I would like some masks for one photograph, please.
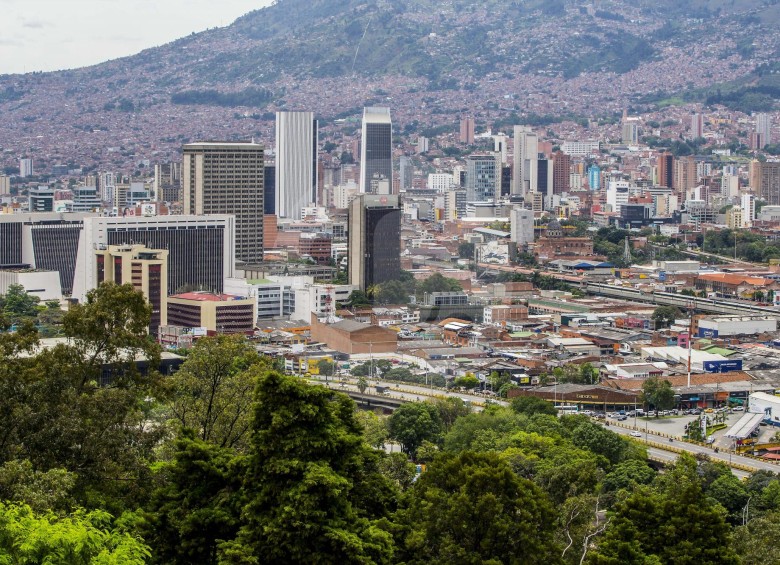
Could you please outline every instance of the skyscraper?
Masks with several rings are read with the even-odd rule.
[[[703,124],[704,120],[702,115],[698,113],[694,113],[691,117],[691,139],[697,139],[703,137],[704,130],[703,129]]]
[[[669,188],[674,188],[674,158],[672,154],[668,152],[664,152],[659,155],[657,164],[658,174],[657,182],[659,186]]]
[[[589,167],[588,172],[588,184],[591,191],[599,191],[601,186],[601,173],[600,168],[594,164]]]
[[[771,132],[772,128],[772,120],[771,115],[764,113],[757,113],[755,116],[755,120],[756,124],[755,131],[759,136],[761,146],[757,148],[760,149],[764,146],[772,143],[772,136]]]
[[[499,158],[495,155],[490,154],[488,155],[472,155],[467,158],[466,187],[467,197],[468,201],[482,202],[495,200],[496,196],[500,194],[501,180],[501,167]]]
[[[513,176],[511,194],[514,198],[522,198],[528,193],[537,191],[536,181],[537,175],[536,171],[538,155],[538,137],[529,126],[514,126]]]
[[[361,194],[350,203],[348,213],[349,284],[356,285],[362,290],[392,280],[396,280],[400,273],[400,239],[401,213],[398,195],[379,195]]]
[[[231,214],[235,216],[235,260],[251,263],[260,263],[263,259],[263,232],[264,146],[253,143],[202,142],[183,145],[183,193],[184,214]]]
[[[318,147],[318,125],[312,112],[276,112],[276,169],[275,192],[276,215],[285,218],[300,219],[302,208],[317,203],[318,173],[317,169]]]
[[[276,193],[275,188],[276,168],[274,163],[268,164],[267,161],[264,167],[264,213],[267,215],[276,215]]]
[[[474,144],[475,130],[475,123],[474,118],[465,118],[460,121],[460,135],[459,142],[465,144],[472,145]]]
[[[25,178],[34,175],[33,166],[33,162],[32,158],[20,158],[19,163],[19,174],[20,178]]]
[[[559,194],[568,193],[570,189],[570,157],[558,150],[553,156],[553,194]]]
[[[361,152],[361,171],[360,192],[365,193],[370,193],[372,180],[387,180],[392,187],[392,122],[389,108],[383,107],[365,107],[362,125]]]
[[[765,162],[755,161],[751,163],[751,182],[757,182],[758,187],[752,186],[753,190],[758,192],[760,199],[765,201],[769,205],[780,205],[780,162]]]
[[[402,156],[400,159],[400,190],[407,190],[413,188],[413,175],[414,171],[412,159],[406,156]]]

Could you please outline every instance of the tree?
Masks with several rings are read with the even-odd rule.
[[[471,373],[467,373],[466,375],[458,377],[453,381],[454,386],[463,388],[468,389],[474,389],[480,386],[480,381],[475,375]]]
[[[455,292],[462,291],[462,285],[455,279],[445,277],[439,273],[434,273],[418,285],[418,295],[435,292]]]
[[[433,401],[433,405],[437,408],[442,424],[442,429],[445,433],[449,431],[459,417],[464,416],[471,413],[471,407],[460,398],[452,396],[448,396],[443,398],[438,398]]]
[[[780,565],[780,558],[777,549],[780,544],[780,515],[776,513],[771,513],[749,521],[746,525],[735,528],[734,535],[734,549],[739,556],[743,565]]]
[[[14,460],[5,462],[0,468],[0,500],[8,500],[29,505],[33,512],[43,513],[52,511],[61,512],[67,512],[73,505],[72,493],[76,480],[75,474],[62,469],[52,469],[44,472],[35,470],[29,460]]]
[[[651,318],[656,324],[656,328],[659,329],[671,326],[674,322],[681,315],[680,310],[673,306],[659,306],[654,310]]]
[[[368,382],[366,378],[366,376],[362,375],[358,377],[357,382],[357,387],[360,393],[364,394],[366,389],[368,388]]]
[[[378,295],[378,302],[381,304],[407,304],[409,301],[409,293],[406,287],[402,282],[395,280],[390,280],[380,285]]]
[[[739,561],[731,548],[729,525],[725,522],[723,509],[703,495],[696,462],[693,457],[683,454],[664,476],[659,475],[653,486],[636,488],[629,497],[615,505],[613,518],[603,538],[598,544],[597,552],[591,556],[589,563],[616,565],[624,563],[682,563],[735,564]]]
[[[385,454],[381,457],[379,467],[382,474],[392,481],[402,490],[406,490],[411,486],[416,475],[416,467],[408,458],[405,454],[398,452]]]
[[[76,497],[81,500],[102,498],[104,505],[117,503],[121,511],[119,499],[147,488],[148,462],[165,432],[164,426],[149,425],[151,399],[165,399],[165,392],[157,368],[159,364],[159,346],[148,337],[150,309],[143,296],[130,285],[105,284],[88,293],[85,303],[72,306],[63,321],[64,331],[70,341],[42,351],[34,357],[6,359],[0,372],[0,385],[9,396],[0,396],[0,410],[5,420],[0,440],[2,459],[28,459],[35,470],[44,471],[58,468],[77,473]],[[8,373],[6,364],[13,368],[15,373]]]
[[[6,563],[120,563],[130,565],[143,565],[150,555],[149,548],[136,538],[116,527],[110,514],[99,510],[90,511],[76,510],[71,515],[62,517],[49,513],[36,514],[28,505],[7,504],[0,502],[0,555]]]
[[[396,495],[393,486],[378,470],[379,454],[366,445],[361,436],[361,427],[355,417],[355,405],[347,396],[320,386],[311,386],[300,380],[270,370],[259,378],[256,389],[251,447],[244,483],[246,505],[242,510],[243,524],[236,540],[222,545],[221,558],[224,563],[388,562],[392,554],[392,537],[380,528],[377,520],[388,517]]]
[[[363,429],[363,436],[367,444],[373,448],[379,449],[383,449],[388,436],[387,421],[386,417],[379,417],[375,412],[364,410],[359,410],[355,415],[357,420],[361,425]]]
[[[198,339],[179,370],[170,379],[173,397],[170,407],[171,413],[180,426],[194,430],[200,439],[221,447],[244,447],[250,429],[252,394],[258,374],[267,368],[270,363],[259,356],[253,346],[242,336],[221,335]]]
[[[333,376],[335,372],[335,363],[328,359],[322,359],[318,361],[317,365],[320,375],[327,377]]]
[[[520,414],[532,415],[535,414],[547,414],[553,416],[557,416],[557,411],[553,405],[549,402],[539,398],[530,396],[517,396],[511,400],[510,405],[513,410]]]
[[[560,563],[559,550],[553,539],[554,523],[554,511],[544,493],[530,481],[517,477],[505,462],[496,454],[464,452],[460,454],[443,454],[432,462],[411,490],[406,505],[398,514],[401,560],[410,564],[489,563],[525,564],[545,563]]]
[[[633,489],[639,485],[646,485],[651,484],[657,473],[645,462],[634,459],[630,459],[617,464],[613,468],[605,477],[602,483],[604,492],[616,492],[622,489]]]
[[[674,391],[669,380],[662,381],[656,377],[650,377],[644,381],[640,398],[642,403],[648,405],[652,405],[656,411],[671,409],[674,405]]]
[[[0,297],[0,306],[5,316],[11,324],[18,324],[25,320],[31,320],[36,318],[38,314],[37,306],[39,298],[26,292],[23,286],[18,284],[10,284],[5,295]]]
[[[435,405],[425,402],[403,404],[393,412],[389,419],[388,425],[389,437],[399,442],[402,446],[403,451],[414,459],[416,451],[423,440],[435,441],[439,438],[442,428],[441,417]]]
[[[154,479],[161,485],[153,493],[147,512],[142,512],[139,528],[153,549],[156,562],[182,565],[192,563],[217,564],[218,545],[221,540],[230,540],[236,537],[240,523],[240,503],[241,473],[236,471],[242,463],[233,450],[212,444],[195,437],[195,433],[187,428],[177,439],[172,460],[157,467]]]

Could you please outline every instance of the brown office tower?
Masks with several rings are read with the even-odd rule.
[[[674,188],[674,158],[672,154],[668,152],[663,152],[659,155],[657,164],[658,174],[658,186],[669,188]]]
[[[553,156],[553,194],[559,194],[568,193],[570,189],[570,156],[558,151]]]
[[[364,194],[357,197],[349,205],[348,239],[349,267],[349,284],[358,285],[361,290],[392,280],[397,280],[400,274],[400,239],[401,213],[398,195],[378,195]]]
[[[751,182],[755,182],[758,186],[752,186],[754,192],[758,192],[760,199],[765,201],[769,205],[780,205],[780,162],[765,162],[755,161],[751,163]]]
[[[222,142],[200,142],[183,145],[183,165],[182,169],[184,214],[204,215],[213,214],[231,214],[235,216],[235,257],[238,262],[259,263],[263,260],[264,170],[264,149],[262,145],[245,142],[236,143]]]

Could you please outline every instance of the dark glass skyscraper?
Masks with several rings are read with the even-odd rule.
[[[392,124],[389,108],[379,107],[365,107],[362,125],[361,172],[360,192],[365,193],[371,192],[372,180],[386,180],[392,188]]]
[[[349,208],[349,283],[360,286],[361,290],[391,280],[397,280],[400,273],[400,239],[401,213],[398,195],[361,195],[351,202]]]

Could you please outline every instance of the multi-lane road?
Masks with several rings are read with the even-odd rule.
[[[703,454],[716,461],[722,462],[731,467],[735,475],[741,478],[749,476],[751,470],[767,470],[774,473],[780,473],[780,465],[736,454],[723,450],[716,452],[712,448],[677,440],[670,442],[668,437],[649,430],[635,430],[629,426],[623,427],[610,420],[609,429],[618,434],[629,437],[648,446],[648,454],[650,458],[663,463],[670,463],[677,459],[681,451],[693,454]],[[509,405],[506,401],[491,398],[480,395],[449,391],[417,385],[382,381],[376,382],[372,380],[371,385],[364,393],[371,396],[376,385],[388,387],[389,397],[408,402],[423,401],[431,398],[444,397],[456,397],[469,401],[475,410],[481,410],[488,401],[503,405]],[[328,385],[335,390],[357,392],[357,378],[328,378]],[[324,383],[325,377],[312,376],[313,380]],[[388,397],[380,395],[373,395],[378,399]],[[631,437],[632,431],[636,436]],[[637,433],[642,434],[636,438]]]

